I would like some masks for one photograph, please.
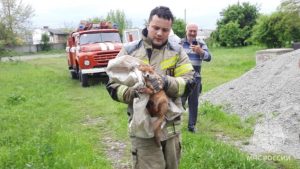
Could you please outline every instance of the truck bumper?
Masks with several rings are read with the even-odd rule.
[[[104,67],[105,68],[100,68],[86,69],[82,69],[81,72],[83,74],[89,74],[98,73],[102,73],[106,72],[106,68]]]

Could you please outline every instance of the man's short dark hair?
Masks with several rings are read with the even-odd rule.
[[[174,19],[173,15],[171,11],[168,7],[163,6],[159,6],[155,8],[151,11],[148,21],[149,22],[151,21],[153,16],[156,15],[160,18],[165,18],[163,19],[171,20],[173,24]]]

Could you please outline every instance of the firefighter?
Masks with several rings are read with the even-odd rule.
[[[192,84],[194,71],[187,55],[183,49],[179,44],[169,43],[168,38],[174,19],[172,13],[168,7],[160,6],[153,9],[150,14],[146,28],[142,30],[143,39],[132,42],[124,46],[117,57],[125,55],[130,55],[139,59],[146,63],[150,64],[161,77],[159,77],[155,80],[164,82],[163,89],[169,98],[169,108],[168,115],[165,120],[166,122],[162,129],[161,146],[157,146],[154,138],[145,138],[137,137],[134,133],[130,133],[130,137],[132,146],[132,150],[133,168],[138,169],[176,169],[179,167],[179,163],[181,152],[180,134],[181,116],[184,111],[181,101],[181,96],[187,93],[190,85]],[[114,100],[128,104],[129,123],[131,121],[134,113],[140,113],[138,112],[133,112],[133,101],[139,91],[134,88],[119,84],[110,80],[107,85],[107,89],[110,95]],[[178,115],[169,110],[175,107],[181,111]],[[153,84],[157,84],[155,81]]]

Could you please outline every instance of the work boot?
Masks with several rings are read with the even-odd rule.
[[[188,131],[192,133],[196,133],[196,128],[194,127],[190,127],[189,126]]]

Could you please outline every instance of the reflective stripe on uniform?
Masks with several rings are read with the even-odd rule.
[[[178,95],[181,96],[184,94],[186,84],[185,80],[181,77],[176,77],[176,81],[178,82]]]
[[[176,55],[168,59],[162,61],[160,64],[162,70],[165,70],[171,67],[174,67],[178,61],[179,57],[180,56]]]
[[[124,95],[125,91],[129,88],[128,87],[124,85],[120,85],[117,90],[117,97],[120,102],[124,102]]]
[[[193,71],[193,67],[191,63],[188,63],[184,64],[176,68],[175,69],[174,74],[175,72],[174,76],[177,77],[178,77],[191,71],[192,69]]]
[[[149,60],[147,59],[143,59],[142,62],[146,64],[149,64]]]

